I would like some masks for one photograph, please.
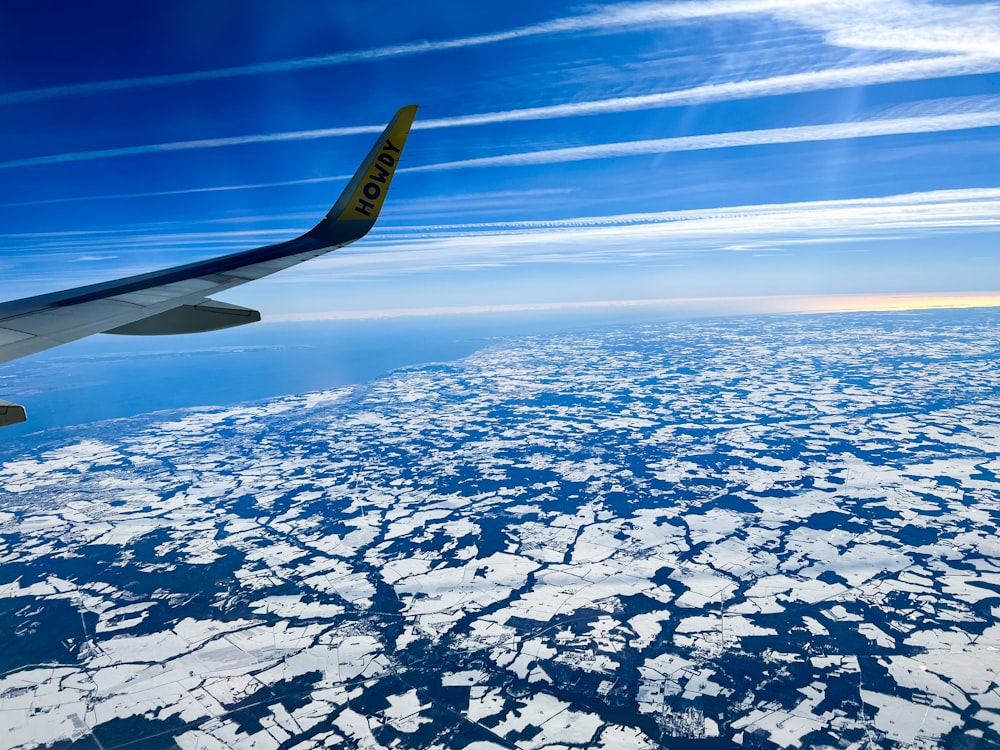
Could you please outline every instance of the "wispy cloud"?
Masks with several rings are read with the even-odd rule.
[[[158,86],[175,85],[203,81],[353,64],[482,46],[519,39],[557,34],[612,30],[617,28],[653,24],[675,23],[684,20],[741,14],[765,13],[817,4],[822,0],[709,0],[665,4],[657,2],[631,3],[598,7],[591,12],[490,33],[435,41],[422,41],[316,56],[197,71],[64,85],[0,94],[0,105]]]
[[[863,138],[894,135],[941,132],[988,127],[1000,125],[1000,111],[991,111],[917,117],[876,119],[854,122],[730,132],[551,149],[461,160],[406,168],[400,171],[432,171],[503,166],[522,166],[689,151],[765,145]]]
[[[119,257],[115,255],[109,255],[87,254],[74,259],[73,262],[102,262],[110,260],[114,260]]]
[[[972,231],[997,231],[1000,227],[1000,188],[919,192],[874,198],[731,206],[708,209],[595,216],[557,221],[445,225],[384,230],[366,241],[367,247],[348,247],[332,259],[316,261],[308,276],[292,273],[274,278],[275,284],[293,284],[331,278],[394,276],[433,269],[470,269],[481,265],[570,264],[658,265],[669,259],[675,262],[706,253],[732,253],[734,247],[752,251],[765,247],[801,253],[832,244],[861,243],[867,249],[877,251],[880,241],[927,236],[929,232]]]
[[[710,84],[673,91],[493,112],[417,121],[413,124],[415,130],[492,124],[516,121],[530,121],[700,104],[768,96],[775,96],[831,89],[994,72],[1000,70],[1000,58],[983,58],[967,56],[942,57],[826,69],[755,79]]]
[[[490,45],[518,39],[570,33],[609,32],[634,27],[664,26],[691,20],[757,14],[767,14],[822,33],[829,44],[848,48],[891,50],[914,53],[930,53],[993,60],[1000,57],[1000,11],[994,4],[947,6],[901,0],[847,0],[834,4],[821,0],[694,0],[674,3],[647,2],[600,5],[589,12],[490,33],[433,41],[419,41],[330,54],[186,72],[71,84],[0,93],[0,105],[170,85],[353,64]]]
[[[841,0],[840,2],[792,6],[776,9],[775,16],[823,33],[828,44],[857,49],[875,49],[927,54],[960,54],[993,58],[1000,56],[1000,6],[992,3],[939,4],[904,0],[882,0],[873,3],[866,0]]]
[[[785,228],[790,225],[802,230],[828,219],[830,226],[849,226],[862,233],[876,222],[881,226],[908,226],[915,221],[923,225],[963,223],[986,223],[1000,227],[1000,187],[926,191],[878,197],[732,206],[710,208],[579,217],[557,220],[509,222],[483,222],[471,224],[425,225],[389,229],[387,233],[397,232],[405,236],[428,235],[457,232],[463,235],[485,231],[505,230],[546,232],[551,230],[599,227],[622,227],[651,224],[667,224],[678,227],[686,223],[726,221],[743,228],[756,217],[779,217]]]
[[[922,192],[873,198],[772,204],[724,206],[710,209],[589,216],[555,221],[505,222],[381,228],[362,243],[311,263],[307,269],[276,275],[269,283],[283,285],[363,278],[386,278],[419,272],[533,264],[581,265],[611,263],[618,267],[662,267],[664,263],[685,263],[706,253],[760,252],[764,248],[802,254],[832,244],[878,252],[881,240],[926,237],[929,232],[1000,231],[1000,187]],[[117,256],[116,267],[98,261],[80,265],[93,267],[93,280],[147,271],[153,267],[286,239],[295,232],[279,229],[252,231],[164,231],[161,226],[144,230],[138,226],[111,231],[27,233],[0,235],[0,245],[22,248],[23,252],[7,256],[23,258],[37,277],[51,283],[52,262],[88,255],[95,261]]]
[[[350,248],[340,253],[354,255],[364,262],[388,255],[382,249],[398,249],[426,258],[428,248],[453,246],[474,256],[480,246],[497,249],[515,246],[540,247],[542,243],[569,243],[573,253],[584,252],[584,239],[591,239],[598,251],[616,242],[635,243],[644,239],[677,239],[676,247],[684,247],[684,242],[703,240],[718,248],[759,249],[756,238],[778,236],[786,243],[813,242],[814,238],[873,237],[885,232],[900,233],[938,229],[1000,228],[1000,187],[931,191],[867,198],[747,205],[734,205],[700,209],[587,216],[556,220],[509,222],[486,222],[380,227],[364,244],[383,248],[373,254],[362,248]],[[168,232],[158,225],[151,230],[138,225],[107,230],[7,233],[0,235],[0,243],[42,249],[92,253],[99,249],[121,254],[149,248],[212,248],[224,245],[235,248],[286,238],[292,230],[281,228]]]
[[[674,91],[642,95],[423,120],[414,122],[413,130],[426,130],[583,116],[797,93],[835,88],[989,72],[1000,70],[1000,59],[982,59],[967,57],[947,57],[822,70],[757,79],[712,84]],[[274,133],[190,140],[39,156],[0,162],[0,169],[7,169],[172,152],[378,133],[385,127],[380,124],[278,132]],[[304,184],[344,178],[340,176],[233,186],[211,187],[141,194],[137,197]],[[944,124],[941,130],[980,126],[951,126]],[[440,165],[430,165],[419,169],[442,169]],[[909,106],[913,108],[922,106],[919,102]]]
[[[249,183],[168,190],[76,196],[1,203],[0,208],[11,208],[66,203],[108,200],[115,200],[170,196],[259,189],[341,181],[348,180],[352,174],[259,183]]]
[[[215,148],[254,144],[306,140],[362,134],[379,133],[384,129],[384,125],[344,127],[205,139],[198,139],[76,152],[71,152],[19,159],[0,163],[0,168],[8,169],[12,168],[96,160],[110,158]]]

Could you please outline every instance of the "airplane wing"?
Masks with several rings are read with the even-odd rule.
[[[332,208],[314,228],[293,240],[117,280],[0,303],[0,363],[98,333],[145,335],[185,333],[215,330],[259,321],[258,311],[210,299],[210,296],[335,250],[363,237],[374,225],[384,201],[417,109],[414,104],[398,110]],[[0,400],[0,427],[24,421],[26,416],[23,406]]]

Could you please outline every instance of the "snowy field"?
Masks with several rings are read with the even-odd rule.
[[[363,386],[225,408],[189,410],[47,434],[42,444],[19,453],[8,447],[0,474],[0,737],[2,747],[116,748],[153,736],[186,749],[433,748],[659,748],[675,738],[704,739],[707,747],[933,747],[1000,740],[1000,339],[999,321],[989,312],[772,317],[649,325],[507,341],[451,364],[405,369]]]

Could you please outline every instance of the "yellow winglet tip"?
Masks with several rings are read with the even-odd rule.
[[[418,105],[407,105],[398,110],[337,202],[328,214],[328,218],[338,221],[355,221],[373,224],[379,215],[417,110]]]
[[[393,124],[398,124],[400,120],[405,120],[407,124],[407,130],[411,126],[414,118],[419,107],[417,104],[411,104],[402,107],[397,111],[393,118]]]

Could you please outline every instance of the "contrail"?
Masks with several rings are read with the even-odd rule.
[[[982,58],[967,56],[945,56],[934,58],[820,70],[755,79],[709,84],[675,91],[503,111],[418,121],[414,125],[414,130],[490,124],[513,121],[538,120],[659,108],[769,96],[776,96],[830,89],[994,72],[1000,70],[1000,58]]]
[[[592,12],[490,33],[436,41],[420,41],[353,51],[206,70],[63,85],[0,94],[0,104],[10,104],[141,88],[162,86],[358,63],[488,45],[516,39],[556,34],[593,31],[619,27],[667,23],[690,19],[731,15],[761,13],[800,8],[818,4],[822,0],[708,0],[704,2],[683,2],[668,4],[650,2],[604,6]]]
[[[708,0],[670,3],[646,2],[599,6],[591,12],[494,32],[437,41],[418,41],[359,50],[204,70],[60,85],[0,94],[0,105],[247,76],[353,64],[488,45],[517,39],[569,33],[597,32],[628,27],[666,25],[686,20],[769,13],[822,33],[831,45],[863,49],[890,49],[924,53],[966,54],[993,60],[998,56],[995,7],[953,9],[930,6],[915,6],[907,2],[877,5],[847,2],[834,6],[824,0]]]
[[[701,103],[793,94],[827,89],[962,75],[980,74],[1000,70],[1000,60],[962,56],[946,57],[830,69],[739,81],[704,85],[681,90],[640,95],[424,120],[415,122],[413,130],[426,130],[484,125],[516,121],[531,121],[690,105]],[[361,125],[252,135],[190,140],[31,157],[0,163],[0,169],[94,160],[169,152],[379,133],[383,125]]]
[[[500,166],[520,166],[557,163],[685,151],[705,150],[762,145],[848,139],[907,134],[951,131],[995,126],[1000,125],[1000,111],[870,120],[855,122],[731,132],[562,148],[478,158],[405,168],[401,171],[433,171]]]
[[[382,128],[378,126],[347,127],[207,139],[199,139],[182,141],[57,154],[0,162],[0,169],[95,160],[110,158],[190,150],[226,147],[259,143],[314,139],[380,132]]]
[[[74,196],[4,203],[0,204],[0,208],[10,208],[76,202],[131,199],[232,191],[259,189],[343,181],[352,178],[351,174],[338,175],[261,183],[250,183],[141,192]]]

